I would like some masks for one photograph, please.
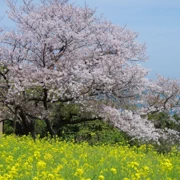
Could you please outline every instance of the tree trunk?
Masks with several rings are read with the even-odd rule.
[[[30,132],[32,137],[34,140],[36,139],[35,126],[34,120],[30,120],[29,122],[25,114],[22,109],[21,109],[19,113],[20,118],[21,116],[22,123],[24,127],[25,133],[27,136]]]
[[[0,124],[0,137],[3,133],[3,121],[1,121]]]
[[[46,118],[43,120],[45,120],[47,127],[48,130],[52,138],[55,137],[56,133],[51,124],[50,120]]]

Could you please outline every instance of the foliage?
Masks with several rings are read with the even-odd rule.
[[[23,125],[17,121],[16,123],[16,127],[14,130],[14,124],[13,120],[9,120],[11,119],[4,121],[3,132],[5,135],[9,135],[15,133],[13,134],[19,135],[21,136],[26,134],[26,130],[25,132]],[[36,120],[35,123],[35,128],[36,134],[39,134],[41,138],[42,137],[45,137],[47,135],[47,131],[45,122],[40,120]]]
[[[40,120],[36,120],[35,123],[35,128],[36,134],[40,135],[40,137],[45,137],[46,136],[48,132],[47,133],[46,123],[44,121]]]
[[[67,141],[72,140],[73,140],[78,143],[85,142],[89,143],[90,145],[105,144],[118,144],[116,143],[123,144],[127,144],[129,139],[129,138],[126,134],[122,132],[118,129],[113,127],[107,123],[103,122],[100,120],[95,120],[97,121],[90,122],[86,122],[79,124],[71,125],[67,125],[62,128],[60,135],[61,138]]]
[[[6,120],[3,124],[3,133],[7,135],[13,134],[13,121],[9,120]]]
[[[175,127],[176,130],[180,132],[180,118],[179,114],[176,114],[176,112],[173,116],[174,119],[176,124]]]
[[[161,129],[166,128],[175,129],[176,125],[176,123],[172,121],[169,113],[165,112],[159,112],[157,113],[153,113],[148,115],[148,119],[152,120],[156,123],[154,123],[156,128],[163,128]]]
[[[105,144],[117,144],[115,143],[123,144],[127,144],[130,138],[125,133],[120,131],[119,129],[115,128],[107,123],[100,120],[97,120],[93,121],[89,121],[81,123],[73,124],[66,124],[63,126],[58,126],[54,121],[54,126],[56,126],[56,129],[60,129],[59,130],[57,134],[60,139],[64,140],[69,141],[74,141],[78,143],[82,142],[86,142],[90,144],[90,145]],[[44,122],[40,120],[36,120],[35,122],[36,132],[41,138],[46,137],[47,137],[48,133],[47,129],[46,128],[45,122]],[[8,135],[9,134],[13,134],[13,121],[8,120],[10,121],[5,121],[4,128],[4,134]],[[18,123],[17,122],[16,128],[16,132],[15,130],[16,135],[24,135],[25,133],[23,130],[23,126]],[[64,118],[66,118],[69,116],[66,111],[65,115],[68,115]]]
[[[178,180],[180,175],[180,160],[179,162],[180,152],[174,147],[171,152],[165,155],[159,154],[150,146],[144,145],[138,148],[134,147],[129,148],[128,146],[110,145],[89,146],[87,143],[75,144],[72,142],[58,141],[58,139],[49,141],[44,139],[39,139],[37,138],[35,142],[31,138],[26,136],[21,137],[7,136],[0,138],[0,151],[1,155],[0,160],[0,171],[1,169],[0,179],[4,180],[5,179],[22,180],[26,179],[33,180],[57,180],[84,179],[88,180],[93,179],[100,180],[104,179],[109,180],[138,180],[140,179],[145,180],[149,179],[153,180],[162,179],[174,179]]]

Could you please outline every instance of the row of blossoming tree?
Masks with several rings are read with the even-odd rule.
[[[56,134],[56,130],[53,126],[52,114],[53,108],[59,103],[72,104],[76,104],[80,107],[77,121],[73,117],[68,120],[59,119],[61,124],[71,124],[91,120],[101,119],[107,121],[133,137],[148,140],[158,140],[160,137],[167,138],[171,135],[178,137],[180,133],[168,129],[164,130],[155,128],[153,123],[147,119],[147,115],[154,112],[167,111],[174,109],[178,110],[180,89],[179,80],[167,79],[159,75],[156,80],[152,81],[146,78],[148,70],[139,65],[139,62],[147,59],[145,51],[145,46],[135,41],[138,35],[125,27],[121,27],[113,24],[102,17],[97,17],[94,10],[90,9],[88,6],[82,7],[75,6],[66,0],[42,0],[37,3],[33,0],[24,0],[19,6],[15,4],[13,0],[6,0],[9,7],[9,16],[16,24],[15,30],[7,30],[1,27],[0,44],[0,101],[1,121],[11,118],[15,122],[21,122],[26,132],[30,132],[35,139],[35,121],[38,119],[45,122],[49,131],[52,136]]]

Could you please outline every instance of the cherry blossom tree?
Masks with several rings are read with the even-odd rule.
[[[80,105],[81,113],[81,118],[79,122],[88,120],[103,119],[109,121],[119,128],[133,136],[150,138],[152,134],[146,135],[146,124],[155,134],[154,139],[158,138],[160,135],[149,121],[141,119],[141,113],[150,113],[157,106],[159,110],[163,108],[169,108],[179,92],[179,83],[173,83],[164,90],[167,82],[162,80],[155,82],[150,82],[146,77],[148,70],[139,65],[138,62],[146,60],[145,46],[137,41],[138,34],[126,28],[115,25],[103,18],[95,16],[95,11],[86,6],[82,7],[75,6],[66,0],[42,0],[38,3],[32,0],[24,0],[20,6],[16,5],[12,0],[7,0],[9,8],[9,16],[16,24],[16,30],[5,31],[1,32],[0,41],[0,68],[1,82],[0,91],[1,114],[2,118],[6,119],[13,114],[15,120],[21,121],[27,132],[31,132],[35,138],[34,124],[36,119],[40,119],[46,122],[48,128],[52,136],[56,133],[52,126],[52,108],[59,103],[72,103]],[[125,128],[124,124],[129,125],[126,116],[130,117],[132,126]],[[123,109],[129,107],[136,107],[134,111],[132,109],[122,112],[118,109]],[[143,109],[136,108],[138,102],[143,102]],[[83,112],[91,112],[88,118],[83,116]],[[62,123],[76,123],[70,120]],[[137,131],[134,135],[131,131]],[[163,103],[161,100],[163,95]]]
[[[158,76],[158,77],[155,81],[147,83],[147,91],[141,97],[144,101],[144,108],[140,110],[144,110],[145,114],[150,113],[152,113],[162,111],[167,111],[174,110],[178,108],[179,109],[180,96],[179,98],[180,91],[180,81],[177,79],[164,78],[163,76]]]

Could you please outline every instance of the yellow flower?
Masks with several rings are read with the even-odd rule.
[[[111,168],[110,170],[112,173],[117,174],[117,172],[116,168]]]
[[[39,151],[35,151],[34,153],[34,157],[37,159],[41,158],[40,157],[40,152]]]
[[[13,156],[8,156],[6,159],[6,163],[10,163],[13,162],[13,158],[14,160]]]
[[[169,159],[164,159],[163,163],[162,161],[161,164],[162,170],[167,171],[168,171],[172,170],[173,166]]]
[[[98,178],[98,180],[104,180],[106,178],[102,175],[101,174]]]
[[[74,175],[77,176],[82,176],[83,172],[84,173],[83,169],[79,168],[78,168],[75,173]]]
[[[24,169],[30,169],[28,170],[32,169],[32,164],[28,162],[25,162],[23,166]]]
[[[35,177],[31,180],[39,180],[38,177]]]
[[[32,157],[28,157],[27,161],[28,163],[32,163],[33,162],[33,158]]]
[[[139,163],[135,162],[131,162],[129,165],[129,167],[136,168],[139,166]]]
[[[58,174],[60,170],[64,168],[63,167],[62,165],[58,165],[54,170],[53,172],[57,174],[57,172]]]
[[[140,175],[141,177],[140,173],[135,173],[135,177],[138,179],[140,179]]]
[[[144,171],[149,172],[149,167],[148,166],[144,166],[143,169]]]
[[[51,160],[52,161],[53,160],[53,156],[49,153],[48,153],[44,155],[44,159],[47,160]]]
[[[48,177],[47,179],[50,180],[54,180],[55,178],[53,174],[48,174],[47,178]]]
[[[37,168],[39,169],[43,169],[46,168],[46,163],[44,161],[40,160],[37,164]]]
[[[4,178],[5,180],[12,179],[12,176],[9,174],[4,174]]]

